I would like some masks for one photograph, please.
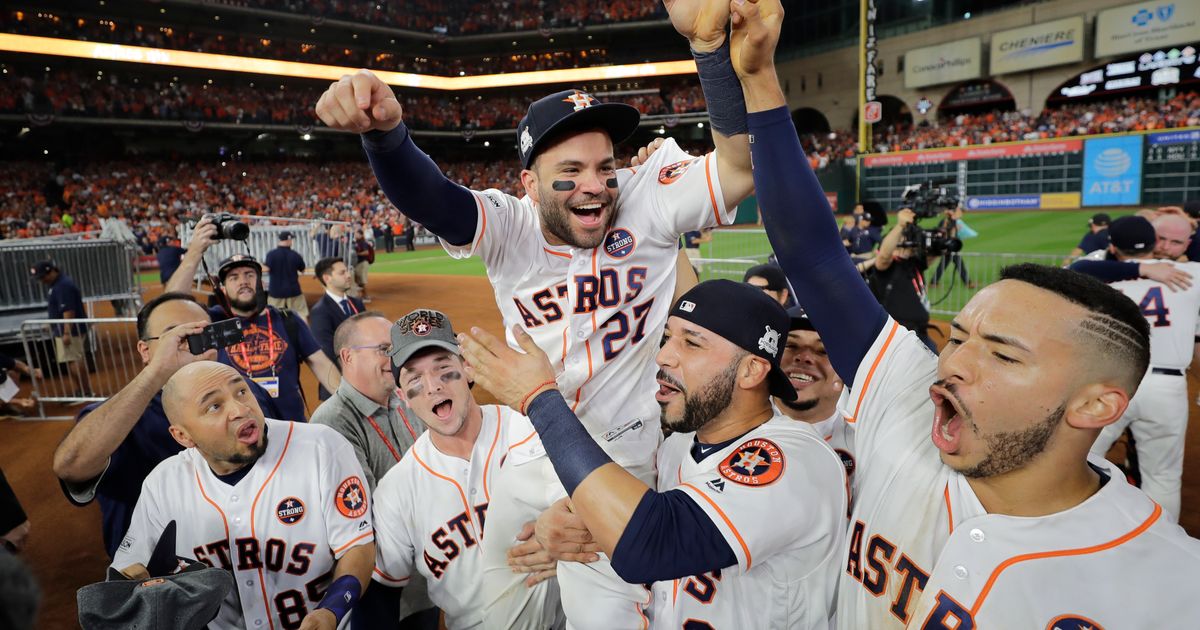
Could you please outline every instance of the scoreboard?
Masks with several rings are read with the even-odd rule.
[[[1144,159],[1143,204],[1177,205],[1196,196],[1200,188],[1200,129],[1192,129],[1148,134],[1145,135]]]

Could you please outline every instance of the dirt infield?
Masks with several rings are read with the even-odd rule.
[[[1,421],[0,432],[0,464],[30,517],[33,529],[23,558],[32,567],[43,592],[39,628],[55,630],[79,627],[76,621],[75,591],[82,586],[102,579],[108,560],[101,545],[99,509],[94,505],[82,509],[73,507],[63,497],[50,467],[53,450],[71,426],[66,422],[25,421]],[[502,324],[491,287],[483,277],[405,275],[372,275],[370,293],[374,299],[368,306],[394,319],[417,307],[432,307],[446,312],[459,330],[474,324],[494,334],[502,334]],[[1200,427],[1200,411],[1193,407],[1187,443],[1189,458],[1184,478],[1182,523],[1191,534],[1200,536]],[[316,382],[306,369],[303,380],[310,413],[316,407]],[[323,290],[310,279],[303,279],[303,287],[310,303],[319,298]],[[1193,400],[1200,388],[1200,382],[1189,375],[1189,390]],[[487,391],[475,390],[482,402],[493,402]],[[146,297],[156,295],[159,289],[152,289]]]

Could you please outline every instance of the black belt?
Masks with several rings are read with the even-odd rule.
[[[1179,369],[1157,368],[1152,368],[1151,372],[1154,374],[1170,375],[1175,376],[1183,376],[1184,372]]]

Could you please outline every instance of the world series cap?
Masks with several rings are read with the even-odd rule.
[[[770,363],[771,368],[767,378],[770,393],[786,401],[796,400],[796,391],[780,366],[782,351],[792,321],[783,307],[760,290],[749,285],[725,279],[701,282],[681,296],[668,315],[683,319],[706,329]]]
[[[392,347],[390,354],[394,369],[399,370],[414,354],[423,349],[431,347],[438,347],[457,354],[462,354],[457,339],[447,316],[439,311],[428,309],[416,309],[393,323],[390,334]]]
[[[531,104],[526,115],[519,124],[517,132],[519,154],[523,168],[528,168],[539,151],[569,132],[598,128],[605,130],[615,145],[630,137],[636,130],[640,121],[640,113],[635,107],[622,103],[602,103],[590,95],[579,90],[565,90],[545,97]]]

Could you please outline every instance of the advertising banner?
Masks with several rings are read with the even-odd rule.
[[[1096,29],[1095,54],[1096,58],[1163,47],[1200,40],[1200,3],[1193,0],[1160,0],[1132,4],[1100,11],[1095,18]]]
[[[972,79],[979,77],[982,71],[981,56],[982,51],[981,38],[974,37],[908,51],[905,55],[905,86],[909,89]]]
[[[983,211],[1029,210],[1036,209],[1076,209],[1080,207],[1080,193],[1076,192],[1064,193],[1022,194],[972,196],[967,198],[964,207],[969,210]]]
[[[1015,29],[998,32],[992,36],[990,44],[990,67],[992,75],[997,75],[1083,61],[1084,20],[1081,15]]]
[[[983,145],[961,148],[928,150],[897,154],[882,154],[866,156],[862,160],[865,167],[891,166],[967,160],[1077,152],[1083,149],[1083,140],[1062,140],[1055,141],[1028,143],[1019,143],[991,146]]]
[[[1142,136],[1126,136],[1120,137],[1091,139],[1084,142],[1083,206],[1135,205],[1141,202]]]

